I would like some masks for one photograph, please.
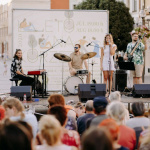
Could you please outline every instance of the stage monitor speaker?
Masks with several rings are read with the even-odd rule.
[[[106,92],[106,84],[79,84],[78,88],[78,92],[79,100],[82,101],[92,100],[95,98],[93,97],[101,96],[105,96]]]
[[[20,98],[22,101],[23,99],[24,94],[26,94],[27,100],[31,100],[32,93],[31,95],[32,91],[32,87],[30,86],[12,86],[11,88],[11,92],[10,96],[14,96]]]
[[[150,97],[150,84],[134,84],[133,87],[133,92],[132,90],[133,97],[144,97],[142,98]]]
[[[113,84],[112,89],[115,91],[122,91],[120,92],[124,91],[125,87],[127,87],[127,73],[123,70],[116,70],[113,75]]]

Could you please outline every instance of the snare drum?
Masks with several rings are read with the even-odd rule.
[[[76,75],[79,76],[83,76],[88,75],[88,70],[77,70],[77,71]]]
[[[72,77],[68,77],[64,85],[65,90],[71,94],[77,94],[78,92],[78,84],[82,84],[83,82],[83,81],[80,77],[74,76],[70,76]]]

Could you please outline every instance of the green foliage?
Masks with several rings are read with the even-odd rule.
[[[144,26],[142,26],[135,28],[135,31],[139,32],[137,33],[143,35],[145,33],[146,33],[146,37],[149,38],[150,36],[150,31],[147,27],[143,25]]]
[[[130,14],[128,9],[123,2],[118,2],[114,0],[87,0],[79,4],[76,8],[76,9],[93,10],[109,10],[109,32],[113,35],[114,41],[118,48],[118,50],[126,50],[127,43],[131,41],[131,38],[129,33],[133,30],[133,26],[134,22],[133,19]]]

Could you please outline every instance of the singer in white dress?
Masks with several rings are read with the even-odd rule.
[[[104,81],[104,82],[106,85],[106,89],[107,91],[107,86],[109,90],[109,94],[110,93],[112,88],[112,79],[114,70],[115,70],[113,57],[117,48],[118,47],[114,44],[112,35],[111,34],[107,34],[104,39],[104,44],[102,48],[101,49],[100,67],[101,71],[103,71]],[[109,77],[110,79],[110,87],[109,84]],[[110,78],[109,75],[109,70],[110,72]],[[107,80],[108,82],[108,86],[107,85]],[[110,63],[109,61],[110,59]]]

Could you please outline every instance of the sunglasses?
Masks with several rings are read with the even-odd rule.
[[[74,49],[78,49],[78,47],[74,47]]]

